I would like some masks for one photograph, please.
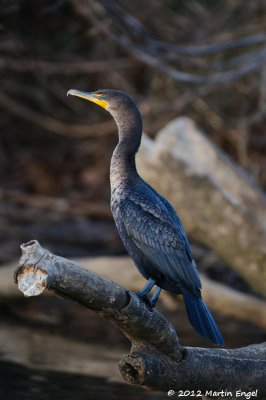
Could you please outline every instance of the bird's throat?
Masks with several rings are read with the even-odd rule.
[[[140,145],[142,133],[142,120],[139,112],[135,105],[127,112],[118,109],[112,113],[118,128],[119,142],[114,151],[112,156],[110,172],[111,187],[112,191],[118,186],[125,183],[125,182],[134,180],[138,178],[135,162],[135,156]]]

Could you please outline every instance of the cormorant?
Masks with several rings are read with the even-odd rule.
[[[214,343],[222,345],[224,342],[221,334],[213,318],[201,297],[201,283],[185,232],[177,213],[169,202],[138,175],[135,164],[135,156],[140,145],[142,133],[142,119],[140,113],[133,100],[123,92],[116,90],[106,89],[93,92],[87,92],[71,89],[67,94],[77,96],[95,103],[108,110],[115,120],[118,128],[119,141],[113,153],[110,168],[111,192],[111,208],[116,225],[124,245],[139,271],[147,280],[146,285],[136,294],[144,300],[155,284],[157,286],[149,303],[153,308],[162,289],[183,295],[185,305],[189,320],[197,332]]]

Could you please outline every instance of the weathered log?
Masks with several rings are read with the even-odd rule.
[[[77,301],[109,320],[116,326],[132,341],[134,349],[141,349],[147,345],[149,348],[155,345],[158,350],[175,359],[181,359],[183,355],[183,349],[179,342],[175,331],[171,324],[156,309],[150,309],[132,292],[128,291],[112,281],[102,277],[98,274],[94,273],[72,261],[54,255],[41,247],[37,241],[32,241],[21,246],[23,253],[18,271],[16,272],[18,287],[26,296],[35,296],[41,294],[46,287],[60,295],[64,296]]]
[[[206,137],[195,125],[192,120],[185,118],[178,118],[167,125],[160,131],[154,141],[144,136],[137,159],[137,165],[141,176],[172,203],[182,219],[186,232],[198,241],[211,248],[225,260],[259,293],[266,297],[266,248],[265,244],[266,234],[266,205],[265,196],[256,184],[246,172],[230,160],[228,156]]]
[[[240,388],[247,391],[251,391],[258,388],[264,388],[259,394],[266,393],[265,376],[266,360],[265,362],[266,343],[259,345],[253,345],[238,349],[223,349],[191,348],[186,348],[186,354],[182,361],[178,363],[164,356],[159,356],[153,353],[141,354],[134,352],[124,357],[119,364],[121,372],[124,378],[128,383],[141,385],[150,388],[164,390],[200,390],[203,395],[207,391],[217,391],[226,389],[233,392]],[[258,371],[256,366],[260,366],[262,370]],[[235,378],[235,382],[231,381]]]
[[[202,274],[200,274],[203,289],[202,293],[204,301],[211,310],[217,311],[224,315],[228,315],[241,320],[252,322],[259,326],[266,329],[266,302],[248,294],[240,292],[220,283],[216,282]],[[82,265],[90,270],[99,274],[108,279],[112,279],[128,289],[134,291],[138,291],[145,282],[145,280],[138,272],[130,258],[126,256],[102,256],[100,257],[89,257],[72,260]],[[22,295],[17,290],[16,285],[12,281],[12,277],[15,266],[14,262],[8,265],[0,268],[0,299],[4,299]],[[176,299],[166,291],[162,291],[160,298],[165,310],[172,310],[176,309],[177,305]]]
[[[121,330],[132,342],[131,353],[123,357],[119,364],[121,373],[127,382],[141,385],[154,390],[200,390],[203,394],[207,391],[220,391],[222,387],[234,391],[238,389],[249,391],[258,389],[258,399],[265,395],[264,375],[266,367],[266,343],[233,350],[219,349],[185,348],[180,344],[174,329],[164,316],[154,309],[152,310],[132,292],[128,291],[114,282],[102,277],[71,261],[54,255],[41,247],[37,241],[32,241],[21,246],[23,252],[19,266],[15,273],[15,279],[20,290],[27,296],[35,296],[40,294],[47,288],[57,294],[77,301],[107,319]]]

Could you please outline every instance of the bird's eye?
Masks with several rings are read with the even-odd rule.
[[[105,98],[105,95],[101,94],[94,94],[94,96],[95,96],[102,100],[103,99]]]

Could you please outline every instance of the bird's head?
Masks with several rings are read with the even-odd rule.
[[[132,99],[126,94],[118,90],[108,89],[104,89],[93,92],[88,92],[71,89],[66,94],[76,96],[95,103],[107,110],[113,117],[116,122],[118,128],[119,140],[122,140],[126,135],[127,139],[127,143],[129,143],[128,135],[132,135],[131,141],[133,144],[132,148],[136,151],[140,144],[142,132],[142,121],[140,113]]]
[[[101,89],[94,92],[87,92],[74,89],[70,89],[67,93],[67,95],[71,95],[83,98],[83,99],[88,100],[97,104],[108,111],[113,115],[120,111],[126,111],[136,105],[131,98],[123,92],[118,90],[108,89]]]

